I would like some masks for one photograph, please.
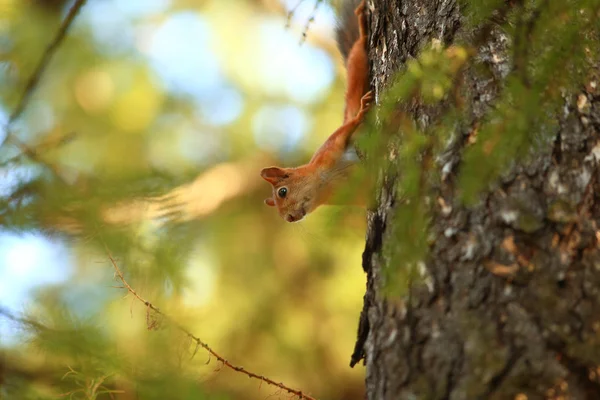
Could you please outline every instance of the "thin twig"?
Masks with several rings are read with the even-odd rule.
[[[30,159],[39,164],[47,168],[57,177],[62,179],[60,172],[57,167],[53,164],[46,161],[39,157],[37,151],[29,147],[25,143],[18,139],[13,135],[7,135],[7,141],[11,141],[21,150],[21,154],[16,157],[20,157],[22,155],[26,156]]]
[[[56,168],[52,165],[40,159],[36,153],[9,131],[11,127],[17,119],[19,119],[26,107],[31,96],[37,87],[43,74],[47,68],[52,58],[65,37],[75,18],[87,0],[76,0],[59,28],[53,39],[47,47],[36,67],[30,76],[13,111],[10,115],[5,127],[5,137],[4,142],[12,142],[21,150],[23,154],[35,161],[47,167],[56,175],[60,177]]]
[[[47,47],[33,73],[29,78],[27,83],[15,108],[9,118],[6,129],[8,135],[8,129],[20,116],[25,108],[30,97],[36,88],[42,75],[48,66],[50,61],[55,53],[80,10],[85,4],[87,0],[76,0],[65,18],[51,43]]]
[[[297,4],[288,12],[287,17],[286,24],[286,28],[289,28],[291,24],[291,21],[295,13],[298,8],[303,2],[305,0],[298,0]]]
[[[249,371],[242,367],[234,365],[217,353],[206,343],[168,316],[161,311],[151,303],[140,296],[126,281],[122,272],[118,266],[109,249],[105,243],[105,249],[110,260],[114,268],[116,275],[130,293],[148,308],[154,311],[186,335],[199,346],[203,348],[225,366],[235,371],[246,375],[251,378],[254,378],[285,391],[290,394],[296,396],[300,399],[309,400],[317,400],[301,391],[289,387],[280,382],[276,382],[269,378]]]
[[[19,317],[15,315],[10,311],[2,306],[0,306],[0,316],[22,325],[26,325],[30,326],[39,330],[49,330],[49,328],[36,321],[23,317]]]
[[[302,38],[300,44],[302,44],[305,40],[306,42],[307,35],[311,24],[314,23],[318,9],[323,0],[316,0],[312,11],[305,25],[304,29],[302,33]]]
[[[319,7],[324,0],[315,0],[312,12],[310,14],[302,32],[302,37],[299,44],[303,44],[306,40],[308,32],[312,23],[314,23],[317,12]],[[296,4],[287,14],[286,23],[285,27],[288,28],[291,26],[291,21],[300,5],[305,1],[303,0],[299,0]]]
[[[16,143],[17,146],[22,145],[26,148],[21,147],[21,153],[15,155],[7,159],[0,162],[0,167],[6,166],[12,163],[15,163],[25,156],[29,156],[29,158],[33,159],[38,160],[40,153],[44,151],[62,146],[70,142],[75,138],[76,134],[75,132],[71,132],[57,139],[54,139],[50,141],[45,141],[38,144],[33,147],[28,147],[21,143]],[[14,141],[14,137],[10,139]]]

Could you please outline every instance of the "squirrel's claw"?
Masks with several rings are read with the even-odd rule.
[[[364,0],[362,0],[360,4],[357,7],[354,12],[356,16],[360,18],[363,14],[366,6],[366,1]]]
[[[361,107],[357,116],[359,120],[363,119],[365,115],[371,107],[371,103],[373,99],[373,93],[371,90],[361,97]]]
[[[370,106],[373,99],[373,92],[371,91],[369,91],[361,97],[361,109],[366,108],[368,109]]]

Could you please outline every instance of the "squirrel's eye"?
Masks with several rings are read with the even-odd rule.
[[[287,188],[283,187],[279,189],[277,193],[280,198],[285,198],[287,194],[288,191]]]

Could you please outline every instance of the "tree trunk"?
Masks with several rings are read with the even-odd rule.
[[[412,285],[403,299],[387,298],[383,292],[383,269],[388,261],[382,254],[388,241],[395,211],[404,205],[396,198],[395,179],[384,180],[376,209],[370,212],[363,267],[367,275],[367,288],[353,364],[365,358],[367,395],[368,399],[532,399],[553,398],[600,399],[600,261],[598,245],[600,238],[600,73],[596,73],[581,92],[565,95],[554,143],[540,149],[526,164],[517,161],[474,206],[464,206],[457,197],[457,175],[471,130],[460,131],[444,153],[445,179],[439,183],[430,228],[433,239],[424,268],[427,280]],[[379,99],[393,76],[433,38],[447,45],[461,39],[477,45],[477,62],[492,72],[484,78],[469,70],[463,73],[473,123],[493,104],[512,65],[506,48],[509,40],[503,30],[491,24],[475,32],[467,32],[458,0],[370,0],[370,58],[372,65],[372,84]],[[440,119],[440,108],[415,103],[399,105],[423,129]]]

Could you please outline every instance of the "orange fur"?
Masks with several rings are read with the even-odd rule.
[[[350,49],[346,62],[347,68],[347,88],[345,96],[344,124],[335,131],[315,153],[308,164],[293,168],[268,167],[261,171],[261,176],[272,185],[272,197],[266,199],[265,203],[270,206],[276,206],[282,218],[290,222],[298,221],[322,204],[330,204],[338,186],[349,174],[353,163],[343,159],[353,134],[361,124],[369,108],[372,97],[371,92],[367,92],[368,86],[368,58],[366,50],[367,38],[366,34],[365,7],[365,0],[362,0],[354,12],[358,20],[358,37]]]
[[[348,78],[347,81],[347,89],[345,97],[346,105],[344,115],[344,123],[358,113],[361,107],[361,98],[367,92],[369,71],[368,56],[366,51],[367,43],[367,30],[365,16],[365,0],[363,0],[355,10],[355,14],[358,20],[359,38],[353,45],[350,51],[346,62]]]

